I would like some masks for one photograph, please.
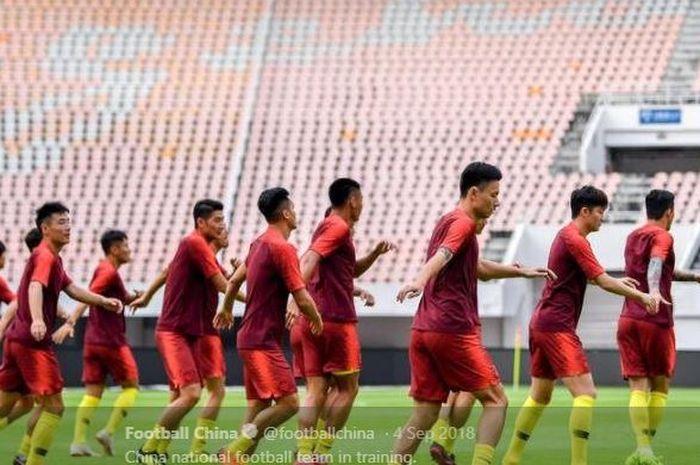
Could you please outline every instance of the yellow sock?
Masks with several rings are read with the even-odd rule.
[[[433,438],[433,442],[438,444],[444,448],[449,453],[453,453],[454,443],[454,438],[453,429],[445,418],[438,418],[431,430],[431,437]]]
[[[573,402],[573,406],[570,419],[571,457],[571,465],[587,465],[587,461],[588,441],[592,425],[593,409],[595,401],[593,397],[584,395],[574,398]]]
[[[191,453],[197,455],[203,453],[206,445],[208,432],[212,430],[216,425],[216,421],[209,419],[201,417],[197,419],[197,423],[194,436],[192,441],[191,448]]]
[[[629,411],[632,428],[636,438],[638,448],[650,447],[649,406],[647,391],[633,390],[630,396],[629,407]]]
[[[109,434],[112,435],[118,430],[121,424],[126,417],[129,409],[135,405],[139,390],[136,388],[125,388],[115,400],[112,412],[104,430]]]
[[[142,452],[148,453],[157,452],[160,440],[164,437],[165,433],[165,429],[158,424],[156,424],[151,434],[142,448]]]
[[[318,438],[315,449],[315,452],[322,455],[326,455],[331,451],[335,438],[334,434],[331,433],[326,429],[319,431]]]
[[[245,454],[255,443],[255,439],[248,434],[247,435],[247,430],[253,430],[257,431],[257,427],[252,424],[245,424],[242,428],[241,434],[237,438],[228,445],[227,450],[232,454]]]
[[[536,402],[532,397],[528,397],[520,410],[516,419],[513,435],[509,447],[503,460],[503,465],[512,465],[519,464],[526,445],[546,406],[547,405]]]
[[[325,419],[320,417],[319,417],[316,424],[315,431],[316,432],[312,449],[312,451],[314,450],[317,444],[318,440],[319,437],[318,432],[323,431],[326,429],[327,424]]]
[[[653,439],[663,418],[668,397],[668,394],[657,391],[652,391],[650,397],[648,406],[649,408],[649,434],[650,440]]]
[[[301,432],[299,439],[297,441],[297,451],[299,456],[310,456],[313,452],[317,444],[316,438],[318,434],[321,430],[306,430]]]
[[[40,416],[34,429],[31,440],[30,452],[27,459],[27,465],[42,465],[55,436],[61,417],[51,413],[43,411]]]
[[[25,433],[21,442],[20,447],[18,450],[18,455],[28,456],[29,454],[31,443],[31,437],[30,435]]]
[[[161,438],[158,444],[156,451],[159,454],[166,454],[168,451],[169,446],[171,442],[170,436],[166,438]]]
[[[78,407],[76,414],[75,426],[74,431],[73,444],[84,444],[86,441],[87,432],[91,422],[91,418],[99,404],[101,399],[90,395],[85,395],[82,399]]]
[[[493,461],[495,453],[494,447],[487,444],[476,444],[475,447],[472,461],[472,465],[491,465]]]

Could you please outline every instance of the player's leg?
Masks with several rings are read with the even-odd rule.
[[[213,430],[216,425],[217,419],[226,394],[225,385],[225,380],[223,377],[205,378],[205,384],[208,395],[207,403],[202,409],[198,418],[190,450],[192,454],[200,454],[204,452],[209,431]]]
[[[95,411],[100,404],[104,389],[104,384],[85,384],[85,393],[76,411],[76,414],[73,439],[70,448],[70,455],[75,457],[86,456],[96,456],[97,454],[91,449],[87,443],[87,435],[90,424]],[[84,378],[86,372],[84,369]]]
[[[650,383],[651,387],[651,391],[648,405],[649,409],[649,433],[651,440],[653,440],[662,421],[665,410],[671,383],[671,378],[666,376],[657,376],[652,378]]]
[[[36,396],[37,402],[41,407],[41,412],[32,433],[29,454],[27,458],[27,465],[42,465],[53,441],[60,421],[64,411],[64,405],[62,395],[60,392],[56,394]]]
[[[13,461],[13,465],[25,465],[29,454],[31,445],[31,437],[38,421],[42,410],[40,406],[36,405],[33,409],[27,421],[27,424],[24,435],[21,441],[15,457]],[[34,402],[33,397],[32,400]]]
[[[569,429],[571,442],[571,465],[586,465],[588,462],[587,454],[588,448],[588,443],[592,426],[593,411],[596,395],[596,390],[591,373],[584,374],[570,377],[561,378],[564,384],[570,392],[573,397],[573,402],[569,425]]]
[[[326,403],[329,384],[327,378],[323,376],[307,376],[306,381],[307,392],[300,409],[298,419],[298,427],[300,436],[297,442],[297,453],[300,461],[303,462],[312,454],[317,444],[317,436],[319,432],[315,429],[322,412]]]
[[[15,407],[16,403],[23,397],[21,393],[17,392],[11,392],[0,390],[0,431],[7,427],[10,422],[10,415]]]
[[[392,452],[392,461],[389,465],[396,465],[410,463],[411,459],[420,445],[425,433],[433,426],[439,415],[441,407],[441,401],[428,401],[414,400],[414,408],[411,416],[399,433],[399,435],[394,444]]]
[[[95,436],[97,441],[102,447],[107,456],[113,456],[115,452],[114,435],[120,428],[127,416],[130,409],[135,405],[139,390],[138,374],[129,376],[132,379],[121,380],[115,377],[115,380],[119,380],[122,388],[121,392],[115,400],[113,406],[110,416],[104,428],[99,431]]]
[[[472,393],[482,405],[483,409],[479,423],[472,465],[489,465],[493,462],[495,453],[495,448],[500,440],[507,413],[508,400],[502,385],[500,383],[483,390]]]
[[[329,453],[332,447],[335,438],[336,432],[340,431],[346,424],[352,409],[353,404],[359,390],[359,371],[346,374],[337,374],[333,376],[335,393],[332,399],[333,404],[328,403],[328,415],[326,421],[326,428],[320,432],[318,441],[315,450],[318,454],[324,455]]]
[[[451,425],[453,407],[457,400],[459,392],[450,392],[446,403],[442,405],[439,416],[432,428],[430,436],[432,439],[430,446],[430,454],[433,461],[440,465],[453,465],[455,461],[453,453],[455,434],[456,430]]]
[[[21,399],[28,389],[22,377],[22,373],[15,352],[18,345],[5,339],[3,346],[3,353],[2,362],[0,365],[0,431],[7,427],[10,422],[9,418],[18,401]]]
[[[549,404],[554,388],[554,379],[532,377],[532,382],[529,395],[520,410],[516,418],[513,434],[507,451],[502,462],[503,465],[516,465],[521,463],[521,459],[528,441],[537,425],[545,408]]]
[[[34,404],[34,399],[30,396],[23,396],[18,400],[16,401],[11,411],[7,416],[8,424],[10,424],[32,411]]]

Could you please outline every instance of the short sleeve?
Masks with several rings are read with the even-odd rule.
[[[279,271],[289,292],[293,292],[305,288],[305,284],[302,278],[299,262],[295,249],[289,245],[281,245],[275,251],[275,261]]]
[[[663,231],[659,233],[654,235],[652,242],[651,257],[656,257],[660,258],[664,261],[666,260],[673,248],[673,238],[667,231]]]
[[[446,235],[438,248],[446,248],[455,255],[458,251],[467,240],[476,233],[476,223],[470,218],[466,216],[460,218],[453,222],[449,227]]]
[[[194,264],[204,275],[208,279],[221,272],[216,259],[214,253],[203,238],[193,237],[188,240],[189,244],[191,257]]]
[[[61,269],[61,289],[64,289],[69,286],[73,282],[69,275],[64,271],[66,270]]]
[[[108,270],[103,267],[99,267],[94,276],[89,288],[91,292],[98,294],[104,294],[111,286],[115,277],[116,273],[111,270]]]
[[[54,263],[57,257],[49,251],[42,248],[36,252],[34,267],[30,281],[35,281],[41,283],[43,287],[48,287],[51,274]]]
[[[605,271],[598,261],[593,252],[590,244],[585,238],[576,233],[572,234],[565,234],[564,238],[567,248],[579,267],[582,269],[588,280],[594,279],[604,273]]]
[[[325,224],[321,226],[321,231],[311,245],[310,249],[325,258],[342,245],[350,233],[350,227],[343,221],[339,219],[335,220],[326,220]]]
[[[16,299],[16,296],[9,287],[6,281],[2,278],[0,278],[0,301],[4,302],[5,304],[9,304]]]

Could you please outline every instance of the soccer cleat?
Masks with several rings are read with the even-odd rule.
[[[22,454],[19,454],[15,456],[13,461],[13,465],[26,465],[27,459],[27,457],[26,456]]]
[[[97,433],[95,437],[97,441],[102,447],[104,451],[107,456],[114,456],[114,441],[111,435],[104,430],[102,430]]]
[[[158,465],[159,454],[155,451],[151,452],[145,452],[141,449],[139,449],[136,454],[136,461],[138,464],[149,465]]]
[[[454,454],[448,454],[443,446],[433,441],[429,449],[431,457],[436,464],[441,465],[456,465],[455,457]]]
[[[73,457],[96,457],[100,454],[95,453],[87,444],[84,443],[80,444],[70,444],[70,455]]]
[[[221,448],[217,454],[217,456],[221,465],[247,465],[245,461],[243,461],[239,454],[233,453],[226,448]]]
[[[636,452],[626,458],[625,465],[663,465],[663,459],[659,457],[643,455]]]

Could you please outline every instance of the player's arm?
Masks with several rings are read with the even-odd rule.
[[[354,273],[355,278],[359,277],[367,271],[380,256],[392,250],[396,250],[398,246],[388,241],[384,240],[379,242],[369,254],[356,261]]]
[[[700,275],[692,272],[680,270],[674,270],[673,275],[673,280],[681,282],[693,282],[700,283]]]
[[[227,283],[222,307],[216,315],[214,319],[214,326],[218,329],[230,329],[233,324],[233,308],[234,302],[239,293],[241,286],[245,282],[247,274],[247,266],[244,264],[237,268],[233,275]]]
[[[364,289],[357,286],[354,286],[353,292],[353,296],[361,299],[366,307],[371,307],[375,305],[375,299],[373,295],[368,291]]]
[[[30,331],[33,337],[38,341],[43,339],[47,330],[43,317],[43,286],[41,282],[37,281],[31,281],[28,288],[28,298],[30,313],[32,320]]]
[[[318,266],[322,258],[322,255],[313,249],[309,249],[300,259],[300,266],[302,277],[305,283],[308,283]]]
[[[106,310],[116,312],[121,312],[123,309],[123,304],[119,299],[113,298],[108,298],[101,295],[80,287],[70,282],[63,290],[73,299],[88,305],[104,308]]]
[[[668,303],[663,298],[657,299],[650,294],[644,293],[631,286],[623,279],[615,278],[606,273],[602,273],[593,279],[594,282],[603,289],[607,291],[624,297],[633,299],[645,306],[648,312],[653,314],[658,313],[659,302]]]
[[[143,294],[137,297],[129,303],[132,310],[147,307],[153,297],[166,283],[168,274],[169,267],[167,265],[156,277]]]
[[[448,247],[440,247],[437,251],[423,266],[417,278],[410,284],[403,287],[399,292],[397,298],[398,302],[402,302],[407,298],[412,298],[417,297],[421,293],[428,281],[437,275],[449,262],[453,258],[454,254]]]
[[[493,279],[524,278],[542,278],[555,280],[557,277],[553,271],[547,268],[534,268],[522,267],[519,265],[507,265],[485,259],[480,259],[477,268],[477,277],[479,280],[486,281]]]
[[[53,343],[62,344],[68,337],[72,338],[74,335],[74,328],[78,321],[83,315],[88,308],[88,305],[81,303],[68,318],[65,323],[54,332],[52,336]]]
[[[314,301],[306,288],[302,288],[292,292],[292,296],[295,303],[299,310],[308,320],[313,334],[318,335],[322,333],[323,327],[323,323],[319,312]]]
[[[2,341],[5,333],[10,324],[15,317],[17,312],[18,307],[18,303],[16,299],[10,303],[0,319],[0,341]]]

